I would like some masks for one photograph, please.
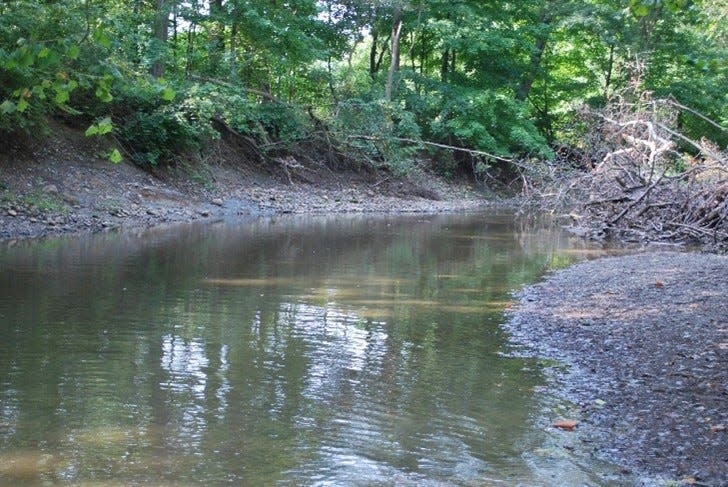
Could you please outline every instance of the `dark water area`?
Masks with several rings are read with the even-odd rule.
[[[547,225],[517,226],[509,215],[402,217],[282,217],[42,241],[0,247],[0,485],[585,485],[606,485],[610,468],[551,449],[558,441],[543,423],[544,410],[551,407],[537,392],[546,383],[540,363],[507,356],[507,337],[499,326],[513,290],[555,268],[599,252]]]

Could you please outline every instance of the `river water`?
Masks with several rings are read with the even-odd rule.
[[[553,228],[516,225],[508,214],[401,217],[283,217],[108,234],[0,246],[0,485],[606,485],[610,467],[568,453],[572,436],[552,431],[547,422],[563,408],[539,392],[546,382],[542,363],[508,356],[507,337],[499,327],[512,291],[547,272],[596,252]]]

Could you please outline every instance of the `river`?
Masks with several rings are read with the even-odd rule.
[[[564,407],[540,392],[546,383],[542,363],[510,357],[507,337],[499,326],[513,290],[553,269],[599,252],[549,226],[516,224],[509,214],[421,216],[281,217],[113,233],[0,246],[0,485],[468,485],[608,485],[610,468],[560,447],[571,438],[548,427],[548,418]]]

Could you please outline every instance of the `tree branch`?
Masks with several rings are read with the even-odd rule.
[[[516,162],[512,159],[502,157],[483,151],[448,145],[434,142],[424,141],[407,138],[395,137],[387,137],[386,139],[415,144],[419,144],[472,154],[473,155],[479,155],[503,162],[514,163]],[[350,135],[346,138],[376,141],[380,141],[385,139],[384,137],[378,137],[362,135]]]

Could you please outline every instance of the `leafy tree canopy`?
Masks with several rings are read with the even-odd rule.
[[[138,164],[168,163],[178,151],[198,147],[204,139],[216,136],[218,123],[265,142],[301,140],[323,125],[346,140],[358,138],[374,158],[406,168],[422,149],[416,142],[430,142],[484,151],[497,157],[550,157],[553,144],[575,143],[574,115],[580,105],[601,106],[638,76],[645,89],[673,99],[724,126],[728,126],[728,2],[724,0],[621,0],[484,2],[473,0],[207,0],[139,0],[131,3],[114,0],[10,0],[0,3],[0,133],[31,131],[50,116],[75,117],[87,124],[89,136],[112,133]],[[693,112],[685,111],[679,121],[689,138],[709,137],[725,147],[728,135]],[[645,70],[635,73],[636,60]]]

